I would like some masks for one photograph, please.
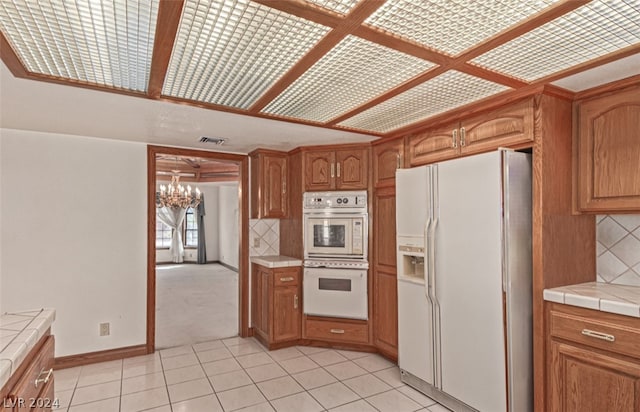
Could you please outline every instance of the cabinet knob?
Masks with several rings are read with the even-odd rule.
[[[343,334],[345,333],[344,329],[330,329],[330,333],[337,334]]]
[[[466,135],[466,131],[464,127],[460,128],[460,146],[463,147],[466,145],[466,138],[465,140]]]
[[[299,299],[297,294],[295,295],[294,296],[294,309],[298,309],[298,305]]]
[[[457,129],[454,129],[452,132],[452,146],[453,148],[457,148],[458,147],[457,136]]]
[[[335,164],[333,163],[332,162],[330,167],[331,171],[331,178],[334,178],[335,176]]]
[[[340,177],[341,169],[341,165],[338,161],[337,166],[337,177]]]
[[[282,282],[289,282],[294,280],[294,277],[281,277],[280,280]]]
[[[38,376],[35,381],[35,388],[38,388],[39,383],[48,383],[53,373],[53,368],[52,368],[47,371],[43,370],[42,370]],[[45,374],[46,372],[46,376],[44,378],[40,378]]]

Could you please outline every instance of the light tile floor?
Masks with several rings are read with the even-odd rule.
[[[129,412],[138,411],[173,412],[241,411],[314,412],[319,411],[356,412],[378,411],[385,412],[420,411],[441,412],[449,410],[402,383],[397,366],[377,354],[299,346],[272,351],[268,351],[254,339],[235,337],[166,349],[149,355],[55,371],[55,395],[60,401],[59,410],[74,412]]]

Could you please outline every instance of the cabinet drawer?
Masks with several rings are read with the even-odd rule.
[[[284,286],[294,286],[300,284],[300,268],[296,267],[291,268],[281,269],[275,269],[273,274],[274,278],[273,282],[275,287]]]
[[[53,380],[53,374],[50,373],[52,366],[54,354],[54,336],[49,336],[25,372],[9,394],[8,398],[14,400],[20,398],[27,400],[33,398],[38,398],[47,384]],[[45,378],[48,378],[45,383]],[[18,410],[22,410],[20,407]]]
[[[550,332],[551,336],[565,339],[593,347],[602,349],[638,358],[640,358],[640,330],[604,321],[599,321],[577,315],[573,315],[560,312],[552,311],[550,318]]]
[[[336,321],[331,321],[307,319],[305,323],[305,338],[360,343],[368,343],[368,324],[351,323]]]

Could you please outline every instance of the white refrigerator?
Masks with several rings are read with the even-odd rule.
[[[503,149],[493,152],[446,161],[431,165],[397,171],[396,180],[398,268],[398,304],[399,362],[402,380],[455,411],[516,412],[533,411],[532,352],[531,155]]]

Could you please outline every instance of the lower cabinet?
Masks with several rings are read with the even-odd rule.
[[[331,319],[323,318],[305,317],[304,328],[304,338],[312,340],[329,341],[329,342],[353,344],[368,344],[369,340],[369,331],[367,321],[344,319]]]
[[[550,397],[547,407],[548,411],[579,412],[640,412],[640,319],[547,302],[547,315],[549,335],[548,341],[547,384]]]
[[[269,268],[256,264],[252,264],[252,326],[256,337],[266,345],[269,349],[296,344],[301,337],[301,278],[300,267]]]
[[[46,335],[35,345],[35,352],[29,356],[10,379],[6,393],[0,407],[0,411],[24,412],[43,411],[50,411],[58,406],[54,393],[53,361],[54,357],[54,336]]]

